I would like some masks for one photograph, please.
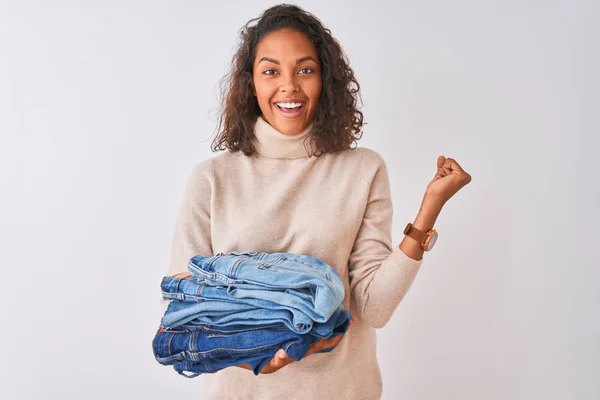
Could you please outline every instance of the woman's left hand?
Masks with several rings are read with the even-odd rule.
[[[464,171],[454,159],[445,157],[441,154],[437,160],[437,170],[435,176],[428,186],[426,190],[424,202],[431,202],[441,209],[448,200],[463,187],[471,181],[471,175]]]
[[[276,354],[267,365],[264,366],[260,373],[263,374],[269,374],[273,373],[296,360],[288,356],[283,349],[279,349]],[[312,345],[303,357],[306,357],[312,354],[328,348],[335,348],[342,339],[344,335],[342,334],[330,339],[323,338]],[[351,316],[350,322],[350,326],[354,325],[357,321],[357,317]],[[249,364],[237,365],[242,368],[251,370],[252,369]]]

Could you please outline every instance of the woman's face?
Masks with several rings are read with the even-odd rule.
[[[314,45],[306,35],[295,30],[285,28],[270,33],[261,39],[257,46],[253,70],[254,95],[256,96],[264,119],[277,130],[285,134],[294,135],[305,129],[311,122],[317,109],[321,88],[321,73],[316,49]]]

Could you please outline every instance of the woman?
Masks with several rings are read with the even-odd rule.
[[[224,108],[213,150],[229,150],[198,164],[191,174],[177,222],[168,275],[185,271],[188,260],[196,254],[211,255],[233,251],[285,252],[309,255],[321,259],[337,270],[345,283],[344,307],[353,314],[353,325],[344,336],[315,344],[308,355],[299,362],[292,361],[282,349],[259,376],[254,376],[246,364],[202,376],[207,399],[376,399],[381,396],[382,384],[376,357],[376,329],[385,325],[415,278],[425,250],[432,246],[436,237],[432,228],[445,202],[472,179],[452,158],[438,157],[436,175],[428,186],[416,218],[399,246],[391,243],[392,206],[386,164],[379,154],[367,148],[352,148],[359,138],[364,118],[356,106],[359,86],[338,43],[315,17],[295,6],[281,5],[266,10],[262,16],[249,22],[241,32],[242,43],[234,58],[224,95]],[[336,347],[332,352],[312,354],[326,347]]]

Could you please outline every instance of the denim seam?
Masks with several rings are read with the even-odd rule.
[[[205,351],[185,352],[192,356],[192,354],[197,355],[206,355],[215,352],[219,351],[223,351],[227,354],[233,352],[237,354],[241,353],[245,353],[257,351],[265,349],[272,347],[278,343],[272,343],[265,345],[249,348],[244,349],[228,348],[215,348]]]
[[[216,372],[214,371],[210,368],[209,363],[207,360],[204,364],[206,369],[211,373],[212,373]]]
[[[207,338],[215,338],[213,337],[220,338],[226,338],[231,336],[233,334],[228,333],[224,333],[212,332],[214,333],[209,333],[207,336]]]
[[[194,334],[190,334],[189,336],[189,340],[188,347],[190,349],[194,349],[194,336],[198,336]]]
[[[226,333],[230,335],[237,332],[238,331],[223,331],[218,329],[214,329],[207,326],[199,325],[196,326],[201,329],[198,329],[204,332]],[[259,330],[263,329],[263,327],[259,326],[251,328],[245,329],[244,330],[244,331],[248,331]],[[186,326],[185,324],[181,326],[185,326],[189,328],[189,324],[187,325]]]
[[[190,371],[184,370],[182,366],[178,367],[183,369],[180,371],[176,369],[178,368],[174,365],[173,367],[178,374],[187,378],[193,378],[198,376],[202,374],[200,373],[195,372],[190,375],[185,374],[185,372],[192,372]]]
[[[207,268],[209,271],[206,272],[209,272],[210,271],[210,268],[211,268],[213,263],[220,258],[221,258],[221,256],[217,256],[219,255],[212,257],[208,265],[207,264]]]
[[[188,269],[195,273],[199,275],[202,275],[209,278],[210,279],[214,280],[216,274],[214,273],[209,272],[201,268],[190,262],[188,265]]]
[[[231,279],[235,279],[237,272],[242,262],[246,259],[248,259],[248,257],[241,257],[239,258],[234,263],[234,264],[231,269],[229,278],[230,277]]]
[[[161,293],[163,297],[163,299],[168,300],[173,300],[173,299],[177,300],[181,300],[182,295],[179,293],[166,292],[163,290],[161,290]]]
[[[293,343],[292,341],[291,343],[289,343],[286,345],[284,345],[284,349],[287,354],[289,349]]]
[[[306,284],[300,284],[288,286],[274,285],[266,285],[262,282],[252,279],[244,278],[246,279],[228,279],[225,275],[217,274],[223,277],[228,286],[233,285],[237,283],[241,283],[255,285],[265,288],[278,289],[284,289],[282,288],[291,289],[297,289],[306,287]],[[283,269],[288,270],[294,270],[294,268],[280,265]],[[327,284],[326,287],[329,289],[331,289]],[[340,285],[332,284],[336,287]]]
[[[280,256],[274,260],[270,262],[266,262],[259,264],[258,268],[264,270],[268,270],[269,267],[275,266],[280,264],[286,259]]]
[[[167,347],[168,351],[168,353],[170,356],[173,355],[171,349],[171,342],[175,336],[175,334],[171,334],[171,338],[170,336]]]

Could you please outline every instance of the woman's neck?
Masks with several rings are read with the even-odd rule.
[[[252,141],[259,155],[266,158],[290,159],[308,157],[316,152],[316,146],[314,138],[312,134],[312,123],[300,133],[293,135],[284,134],[276,129],[260,116],[257,119],[254,130],[255,137]]]

